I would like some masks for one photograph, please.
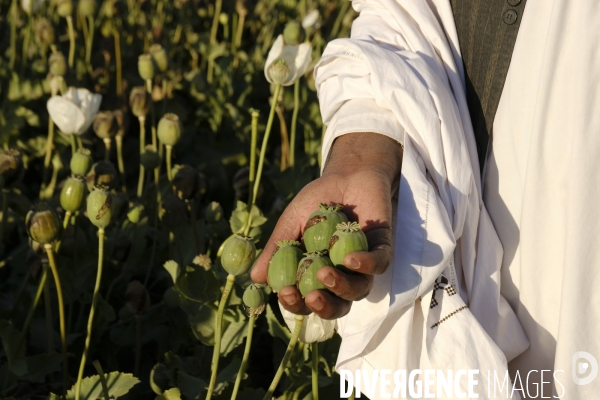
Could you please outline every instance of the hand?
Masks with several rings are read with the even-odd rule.
[[[351,306],[351,302],[365,298],[370,292],[375,274],[382,274],[392,262],[392,199],[397,193],[402,157],[402,147],[394,140],[378,133],[351,133],[340,137],[335,141],[322,176],[305,186],[285,209],[262,253],[251,272],[254,282],[265,283],[269,258],[275,249],[277,241],[297,239],[301,236],[306,222],[319,203],[335,203],[344,205],[344,211],[350,219],[359,222],[368,239],[369,251],[349,253],[344,259],[344,266],[359,273],[350,275],[332,267],[322,267],[316,277],[331,291],[313,290],[303,298],[295,286],[283,287],[278,294],[280,303],[289,311],[296,314],[309,314],[313,312],[325,319],[339,318],[347,314]]]

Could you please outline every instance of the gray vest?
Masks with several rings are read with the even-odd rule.
[[[492,135],[493,120],[498,106],[524,9],[526,0],[450,0],[452,7],[464,65],[468,106],[474,131],[481,169],[483,167],[487,151],[488,143]]]

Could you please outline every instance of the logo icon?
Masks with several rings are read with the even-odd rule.
[[[590,383],[597,377],[598,373],[598,363],[595,357],[588,353],[584,351],[579,351],[574,354],[572,360],[572,377],[575,384],[580,385],[586,385]],[[588,374],[586,377],[580,377],[586,374]]]

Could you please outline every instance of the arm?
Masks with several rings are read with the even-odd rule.
[[[386,136],[371,132],[348,133],[337,138],[332,148],[321,177],[304,187],[288,206],[280,218],[264,250],[252,271],[252,279],[257,282],[265,282],[269,257],[275,249],[277,241],[299,238],[306,221],[319,202],[344,204],[349,207],[344,210],[355,214],[369,241],[370,251],[350,253],[344,260],[345,266],[362,274],[348,275],[332,267],[325,267],[320,270],[317,277],[334,295],[321,291],[312,291],[303,299],[295,287],[289,286],[279,291],[279,300],[286,309],[297,314],[306,314],[313,312],[326,319],[337,318],[347,314],[353,301],[365,298],[370,291],[374,275],[384,272],[391,262],[392,254],[392,197],[396,193],[402,160],[402,148],[398,142]]]

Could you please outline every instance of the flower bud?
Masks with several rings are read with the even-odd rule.
[[[113,112],[109,111],[100,111],[96,116],[93,123],[93,129],[97,136],[102,139],[109,139],[115,136],[118,129],[118,124],[114,117]]]
[[[60,219],[54,210],[50,208],[47,203],[41,203],[34,206],[32,210],[27,214],[26,221],[26,225],[28,233],[32,240],[43,245],[54,242],[60,235],[62,227]]]
[[[135,224],[139,223],[140,220],[142,216],[144,209],[144,205],[139,203],[136,203],[131,206],[127,214],[127,218],[131,223]]]
[[[245,290],[242,299],[247,311],[249,315],[259,315],[264,310],[265,306],[265,296],[264,292],[260,286],[255,284],[250,284]]]
[[[79,0],[78,7],[79,11],[82,15],[87,17],[92,16],[95,14],[96,8],[96,1],[94,0]]]
[[[146,289],[143,284],[138,281],[133,281],[128,284],[125,296],[126,305],[131,311],[137,315],[141,315],[147,310],[150,305],[150,298],[148,293]]]
[[[64,76],[66,72],[67,68],[66,61],[64,55],[60,52],[55,52],[50,55],[48,60],[50,73],[55,76]]]
[[[221,263],[226,272],[232,275],[240,275],[246,273],[250,268],[255,258],[256,250],[255,245],[249,237],[237,233],[236,235],[227,240],[223,248],[221,256]]]
[[[167,113],[159,121],[157,130],[158,138],[162,144],[169,146],[173,146],[179,141],[181,134],[181,129],[179,119],[177,115],[171,113]]]
[[[89,150],[84,148],[79,148],[72,156],[70,163],[70,167],[72,174],[77,175],[85,176],[89,172],[92,162],[91,154]]]
[[[20,152],[14,149],[10,149],[6,150],[0,150],[0,174],[3,180],[2,188],[10,187],[19,180],[22,174],[24,169],[22,160]]]
[[[284,40],[286,45],[298,45],[304,41],[304,35],[305,37],[304,31],[301,25],[296,21],[291,21],[286,24],[283,33]]]
[[[55,32],[53,27],[49,20],[45,18],[37,18],[34,23],[34,29],[36,38],[39,43],[48,46],[55,42]]]
[[[131,110],[133,114],[137,117],[144,117],[148,114],[150,106],[150,99],[148,94],[146,90],[143,86],[138,86],[133,88],[130,94],[129,101]]]
[[[86,186],[84,181],[82,177],[78,175],[74,176],[68,177],[62,188],[60,196],[60,202],[61,206],[65,211],[74,212],[80,209],[82,203],[85,196],[85,192]]]
[[[93,165],[90,171],[86,176],[86,180],[90,186],[90,190],[95,186],[105,186],[109,189],[114,189],[117,183],[117,172],[113,164],[107,161],[102,160],[98,162]]]
[[[284,83],[287,79],[290,72],[289,67],[284,59],[277,59],[269,68],[268,72],[269,76],[274,84],[280,84]]]
[[[161,159],[159,154],[157,153],[156,148],[152,145],[146,145],[144,153],[142,153],[140,157],[140,161],[143,166],[146,170],[153,170],[159,167],[161,163]]]
[[[183,165],[181,166],[177,166],[176,173],[174,170],[172,184],[175,192],[180,199],[185,200],[189,200],[206,192],[206,183],[203,175],[197,172],[195,169],[188,165]]]
[[[154,44],[149,47],[149,52],[154,62],[160,71],[163,72],[167,71],[169,65],[168,58],[167,54],[164,48],[159,44]]]
[[[171,193],[166,195],[159,208],[159,216],[164,226],[171,230],[180,226],[188,222],[189,218],[187,205],[174,194]]]
[[[207,206],[204,213],[205,219],[208,223],[215,223],[219,221],[223,218],[224,212],[224,211],[221,205],[217,202],[214,201],[207,205]]]
[[[149,54],[143,54],[138,57],[138,71],[142,79],[147,80],[153,79],[155,73],[154,68],[154,64],[152,58]]]
[[[73,12],[73,4],[71,0],[57,0],[56,3],[56,11],[59,16],[64,17],[71,16]]]
[[[92,192],[89,195],[87,199],[87,215],[92,224],[101,229],[105,228],[110,224],[112,216],[112,195],[105,186],[96,186]]]

